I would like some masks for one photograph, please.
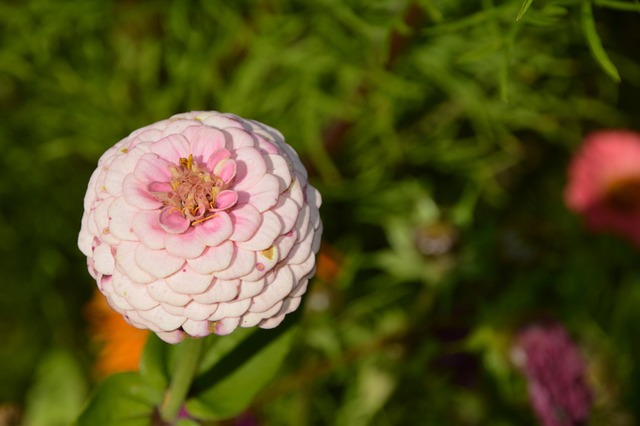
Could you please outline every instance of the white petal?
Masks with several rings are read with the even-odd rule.
[[[182,328],[185,332],[191,336],[196,337],[203,337],[207,336],[211,333],[209,329],[210,322],[205,320],[203,321],[196,321],[188,318],[182,326]]]
[[[294,277],[291,271],[288,267],[283,267],[277,271],[274,281],[266,286],[265,290],[259,295],[253,298],[251,303],[250,312],[263,312],[269,309],[278,302],[284,299],[291,291],[294,285]]]
[[[161,227],[159,223],[159,213],[156,211],[139,211],[134,219],[132,226],[133,232],[137,235],[140,242],[150,249],[164,249],[164,240],[166,233]]]
[[[271,308],[266,311],[258,313],[256,312],[248,312],[242,317],[241,324],[242,327],[250,327],[255,326],[259,323],[264,319],[267,319],[279,313],[283,302],[280,301]]]
[[[238,196],[238,204],[252,204],[259,212],[263,212],[272,207],[276,204],[280,193],[279,190],[279,181],[275,176],[269,175],[264,175],[260,181],[250,188],[245,190],[237,190]]]
[[[223,336],[229,334],[235,330],[238,326],[240,322],[240,317],[228,317],[230,318],[225,318],[216,322],[214,327],[215,331],[215,334]]]
[[[185,262],[184,258],[177,257],[172,255],[165,250],[153,250],[148,248],[142,244],[139,243],[135,251],[135,261],[139,267],[148,273],[153,275],[158,278],[164,278],[179,270]]]
[[[199,273],[206,275],[222,270],[228,267],[233,257],[234,251],[234,245],[231,241],[227,241],[215,247],[209,247],[204,251],[202,255],[194,259],[187,259],[189,266]]]
[[[111,252],[111,247],[107,244],[104,243],[97,246],[93,252],[94,268],[100,273],[104,275],[112,275],[114,271],[115,265],[115,259]]]
[[[214,280],[208,289],[200,294],[194,294],[193,299],[199,303],[208,304],[214,304],[234,300],[238,294],[238,288],[240,284],[240,280],[233,280],[229,281],[221,280]]]
[[[187,265],[174,274],[166,278],[167,284],[175,291],[182,294],[186,294],[190,295],[199,294],[205,291],[211,284],[213,277],[209,275],[200,274],[194,271],[190,266]]]
[[[123,241],[116,249],[116,262],[117,268],[121,270],[125,274],[134,281],[138,283],[149,283],[155,280],[156,277],[143,270],[138,265],[135,259],[137,248],[142,244],[135,242]]]
[[[193,301],[185,307],[185,311],[184,316],[192,320],[198,321],[202,321],[207,320],[210,316],[214,314],[218,306],[217,304],[204,304]]]
[[[158,280],[147,285],[147,290],[154,299],[160,302],[177,306],[186,306],[191,300],[190,296],[176,292],[163,280]]]
[[[242,300],[251,298],[261,293],[264,288],[265,284],[265,278],[254,281],[242,281],[239,287],[239,292],[237,296],[237,300]]]
[[[175,256],[183,258],[196,258],[202,254],[206,247],[200,240],[196,238],[196,231],[192,228],[181,234],[173,234],[167,233],[164,242],[167,252]]]
[[[215,313],[209,317],[209,321],[216,321],[221,320],[225,318],[238,317],[242,316],[247,310],[249,307],[251,302],[250,298],[242,301],[228,302],[219,304],[217,309]]]
[[[117,198],[110,205],[108,212],[110,220],[109,223],[109,229],[112,235],[121,240],[135,241],[139,240],[137,235],[133,231],[132,227],[135,216],[141,211],[137,208],[130,205],[122,198]]]
[[[280,234],[282,230],[282,225],[277,215],[271,211],[265,211],[262,216],[262,222],[260,226],[253,236],[253,237],[246,241],[236,243],[237,246],[242,249],[255,251],[262,250],[266,250],[274,244],[275,240]]]
[[[176,329],[181,326],[185,322],[185,318],[173,315],[170,314],[163,309],[162,306],[157,306],[157,307],[147,311],[139,311],[139,315],[143,318],[150,322],[154,324],[163,331],[172,331]]]
[[[240,278],[248,274],[256,266],[255,259],[255,252],[243,250],[234,246],[234,255],[228,267],[222,270],[215,272],[214,274],[218,279],[229,280]]]

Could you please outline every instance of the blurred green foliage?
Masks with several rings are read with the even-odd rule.
[[[280,129],[310,167],[313,184],[324,194],[325,259],[307,297],[301,336],[282,373],[258,398],[252,411],[267,424],[395,425],[400,424],[521,425],[535,423],[527,403],[526,384],[509,360],[510,335],[525,321],[551,316],[564,322],[584,349],[596,398],[593,425],[632,425],[640,418],[640,309],[640,274],[637,250],[617,238],[588,234],[562,202],[566,164],[585,133],[595,128],[639,127],[640,70],[637,0],[373,0],[142,1],[122,0],[6,0],[0,3],[0,254],[2,293],[0,297],[0,415],[17,410],[30,425],[62,425],[74,418],[87,391],[93,358],[83,308],[94,286],[76,244],[86,184],[100,154],[134,129],[184,111],[214,109],[256,119]],[[46,416],[47,395],[67,394],[52,416]],[[57,392],[55,380],[68,377]]]

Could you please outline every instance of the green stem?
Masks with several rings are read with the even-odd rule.
[[[170,385],[160,409],[160,414],[162,419],[167,422],[173,422],[179,414],[180,410],[184,403],[198,366],[201,354],[204,339],[186,338],[181,344],[183,345],[182,352],[176,361]]]

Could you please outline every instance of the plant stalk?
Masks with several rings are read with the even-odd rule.
[[[177,417],[185,401],[197,370],[201,355],[204,339],[198,338],[187,338],[182,342],[183,350],[176,362],[173,369],[173,375],[168,389],[163,402],[160,408],[160,415],[163,420],[172,424]]]

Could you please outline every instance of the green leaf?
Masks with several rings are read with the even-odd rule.
[[[186,405],[187,411],[195,417],[210,420],[214,420],[228,418],[239,414],[247,408],[255,396],[276,374],[289,350],[295,332],[298,328],[284,324],[273,330],[253,330],[249,336],[218,360],[212,368],[197,378],[192,389],[193,398],[189,400]]]
[[[36,381],[29,391],[27,398],[27,402],[25,414],[25,424],[33,426],[61,426],[70,424],[80,412],[87,393],[87,384],[76,359],[68,351],[57,349],[50,352],[40,363],[36,372]]]
[[[596,0],[595,3],[598,6],[604,7],[617,10],[627,11],[631,11],[640,12],[640,3],[636,1],[632,3],[626,1],[610,0]]]
[[[147,426],[151,425],[154,409],[162,401],[162,393],[152,389],[140,374],[131,372],[117,374],[109,377],[101,384],[76,422],[74,426]]]
[[[516,18],[516,21],[519,21],[524,15],[532,4],[533,0],[525,0],[522,5],[520,10]]]
[[[140,374],[150,386],[161,391],[167,388],[169,381],[168,354],[171,346],[157,337],[156,333],[150,333],[142,355],[140,361]]]
[[[609,58],[603,46],[600,38],[596,30],[596,26],[590,1],[586,0],[583,0],[582,5],[582,25],[584,33],[592,53],[594,57],[606,73],[616,82],[620,82],[621,79],[616,67]]]

